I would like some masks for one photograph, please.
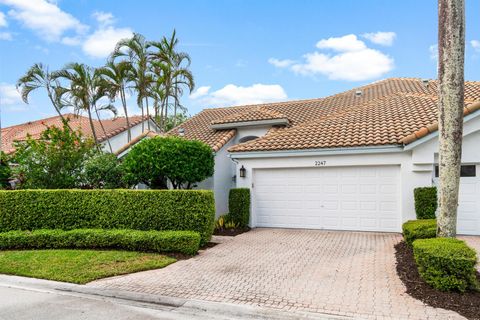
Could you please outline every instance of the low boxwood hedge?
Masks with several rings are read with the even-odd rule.
[[[436,237],[437,225],[435,219],[426,219],[422,220],[412,220],[405,222],[402,226],[403,236],[406,243],[411,246],[413,242],[417,239],[421,239],[434,238]]]
[[[241,227],[246,227],[249,225],[250,213],[250,189],[246,188],[232,188],[229,192],[229,216],[234,223]]]
[[[435,288],[443,291],[456,290],[463,292],[468,288],[478,288],[475,266],[477,262],[476,252],[471,248],[467,246],[465,242],[457,239],[449,238],[437,238],[433,239],[418,239],[413,242],[413,251],[420,275],[426,282]]]
[[[76,229],[67,231],[61,230],[40,230],[30,231],[12,231],[0,233],[0,250],[27,249],[60,249],[64,248],[79,249],[118,249],[132,251],[140,251],[166,253],[167,252],[175,252],[193,255],[198,251],[200,243],[200,236],[197,232],[189,231],[149,231],[129,230],[125,229],[121,230],[87,229]]]
[[[65,190],[28,190],[0,191],[0,232],[15,230],[60,229],[64,230],[79,229],[124,229],[147,230],[186,230],[199,232],[201,239],[201,246],[209,241],[213,232],[215,213],[214,197],[212,191],[196,190],[89,190],[67,189]]]
[[[417,219],[436,219],[435,213],[437,208],[437,187],[420,187],[415,189],[414,190],[414,194],[415,210]]]

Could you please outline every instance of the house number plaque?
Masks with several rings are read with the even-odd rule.
[[[314,162],[314,165],[317,166],[324,166],[326,165],[326,161],[325,160],[321,161],[322,160],[318,160]]]

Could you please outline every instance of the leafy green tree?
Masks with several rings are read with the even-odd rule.
[[[11,177],[11,169],[9,165],[9,161],[8,157],[5,153],[1,152],[0,153],[0,189],[3,189],[9,187],[9,180]]]
[[[175,115],[171,115],[166,118],[164,126],[165,126],[165,131],[167,132],[174,128],[175,127],[180,125],[189,119],[189,116],[185,113],[181,112],[183,113],[178,113]]]
[[[16,151],[12,161],[16,164],[13,168],[13,176],[19,179],[20,183],[19,188],[48,189],[77,188],[82,186],[82,173],[84,161],[94,153],[94,140],[84,138],[80,132],[72,131],[66,122],[62,128],[52,126],[43,131],[39,139],[35,139],[30,136],[24,141],[15,143]]]
[[[84,179],[84,187],[98,189],[108,189],[125,188],[126,184],[123,178],[123,170],[117,157],[111,153],[98,153],[85,161],[84,166],[84,171],[83,175]]]
[[[191,189],[196,182],[200,182],[213,175],[214,171],[214,156],[210,147],[202,142],[193,140],[188,140],[177,137],[156,137],[142,141],[134,147],[124,158],[123,163],[127,181],[131,183],[143,183],[152,188],[166,188],[166,181],[170,182],[174,189]]]

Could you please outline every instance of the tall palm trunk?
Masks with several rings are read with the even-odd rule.
[[[90,127],[92,131],[92,133],[94,140],[96,146],[99,151],[100,149],[98,144],[98,140],[96,132],[94,125],[90,108],[87,108],[88,115]]]
[[[440,173],[439,200],[440,209],[437,222],[438,226],[437,235],[441,237],[456,237],[457,212],[459,188],[463,129],[464,87],[465,20],[464,0],[439,0],[439,31],[438,35],[439,61],[438,73],[439,87],[439,169]]]
[[[144,120],[143,122],[144,117],[144,113],[143,98],[140,98],[139,101],[139,106],[141,110],[142,124],[142,132],[143,134],[145,130],[144,125]]]
[[[175,97],[174,108],[173,125],[174,128],[176,126],[176,122],[178,102],[178,89],[177,84],[175,84],[174,91],[175,92],[174,99]]]
[[[147,121],[147,128],[149,132],[151,130],[150,125],[150,117],[149,110],[148,97],[145,97],[146,105]]]
[[[131,130],[130,123],[127,110],[127,106],[126,102],[125,93],[123,88],[120,89],[120,94],[124,111],[126,122],[127,128],[127,139],[129,143],[131,140]]]
[[[107,135],[106,131],[102,122],[99,116],[99,114],[98,110],[95,105],[94,108],[96,114],[98,120],[104,135],[106,138],[107,143],[109,147],[111,153],[113,153],[113,150],[108,136]]]

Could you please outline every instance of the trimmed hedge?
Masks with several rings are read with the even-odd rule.
[[[241,227],[246,227],[249,225],[250,213],[250,189],[246,188],[232,188],[229,192],[229,216],[233,222],[237,224]]]
[[[415,210],[417,219],[436,219],[435,213],[437,208],[437,187],[421,187],[419,188],[415,188],[414,191]]]
[[[402,226],[403,236],[406,243],[411,247],[414,240],[418,239],[436,238],[437,225],[435,219],[425,219],[423,220],[412,220],[405,222]]]
[[[11,231],[0,233],[0,250],[23,249],[59,249],[63,248],[80,249],[119,249],[133,251],[162,252],[177,252],[192,255],[198,251],[200,242],[200,236],[197,232],[189,231],[149,231],[129,230],[125,229],[119,230],[89,229],[77,229],[68,231],[58,230]]]
[[[443,291],[456,290],[463,292],[468,288],[478,288],[478,284],[476,280],[476,271],[475,266],[477,261],[476,252],[471,248],[467,246],[465,242],[457,239],[449,238],[436,238],[434,239],[420,239],[413,242],[413,251],[420,275],[426,282],[435,288]]]
[[[213,232],[215,213],[214,197],[212,191],[198,190],[89,190],[66,189],[62,190],[28,190],[0,191],[0,232],[15,230],[60,229],[64,230],[79,229],[123,229],[146,230],[186,230],[199,232],[201,239],[201,245],[206,244],[210,239]]]

